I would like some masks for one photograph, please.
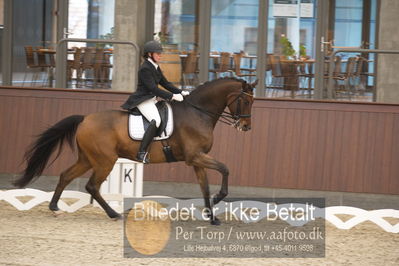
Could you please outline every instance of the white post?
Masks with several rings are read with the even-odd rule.
[[[142,163],[136,163],[135,176],[134,182],[135,181],[134,187],[135,191],[134,193],[134,197],[142,197],[143,195],[143,173],[144,168]]]

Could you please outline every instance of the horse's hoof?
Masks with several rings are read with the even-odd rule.
[[[219,219],[215,217],[212,221],[211,219],[211,223],[210,221],[211,225],[221,225],[221,223]]]
[[[122,220],[123,219],[122,215],[118,214],[115,214],[117,215],[113,215],[112,217],[109,217],[114,221]]]
[[[57,217],[62,215],[66,213],[65,212],[61,210],[57,209],[59,210],[54,210],[52,211],[54,216]]]
[[[57,211],[59,211],[60,210],[57,205],[51,205],[50,203],[49,208],[50,210],[54,212]]]

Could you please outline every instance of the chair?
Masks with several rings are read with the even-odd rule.
[[[110,81],[111,81],[110,77],[111,73],[111,68],[112,70],[113,66],[111,63],[111,59],[110,61],[111,54],[104,51],[103,62],[101,65],[101,73],[102,81],[108,86],[106,87],[110,87]]]
[[[275,89],[275,93],[278,90],[291,91],[291,97],[294,98],[295,96],[295,91],[298,90],[298,73],[296,68],[297,66],[295,62],[289,62],[287,59],[286,62],[282,62],[281,56],[277,55],[270,56],[271,68],[272,79],[271,88]]]
[[[73,71],[74,70],[75,70],[76,76],[76,87],[77,87],[81,86],[78,84],[81,82],[82,74],[81,62],[82,58],[81,56],[82,54],[82,49],[75,46],[73,56],[73,60],[68,60],[67,70],[67,74],[68,80],[72,81]]]
[[[282,67],[281,63],[280,56],[272,55],[270,57],[271,66],[272,82],[272,84],[270,85],[277,87],[282,88],[283,82],[284,82],[283,79],[284,77],[282,73]]]
[[[271,95],[273,97],[275,97],[279,89],[282,89],[283,85],[283,79],[281,67],[280,57],[272,54],[268,54],[267,59],[267,64],[268,64],[271,71],[271,78],[270,82],[267,86],[267,88],[272,90]]]
[[[189,88],[193,89],[194,88],[198,85],[199,81],[198,80],[198,65],[197,67],[198,59],[198,55],[196,51],[190,51],[184,61],[183,66],[182,77],[183,75],[183,82],[182,86],[185,90],[189,85]]]
[[[346,92],[350,100],[351,98],[351,86],[350,82],[352,78],[354,75],[354,70],[356,61],[356,57],[349,57],[347,63],[345,72],[343,73],[337,74],[336,72],[332,78],[338,82],[339,81],[343,81],[344,85],[338,86],[338,88],[344,88],[342,89],[335,89],[335,92],[340,92],[338,91]]]
[[[312,79],[314,78],[313,67],[313,63],[312,63],[304,61],[302,62],[300,62],[299,65],[298,70],[299,68],[298,78],[304,78],[302,79],[306,82],[307,80],[307,86],[306,86],[308,93],[308,97],[311,98],[312,92]]]
[[[26,64],[28,69],[32,69],[32,70],[36,69],[40,69],[40,66],[35,61],[34,51],[32,46],[25,46],[24,48],[25,52]],[[33,86],[34,81],[36,81],[39,73],[35,72],[32,77],[31,86]],[[27,75],[29,73],[25,72],[23,83],[23,85],[25,84]]]
[[[266,93],[267,95],[269,90],[271,93],[272,98],[275,91],[275,88],[273,87],[274,83],[273,84],[274,78],[272,74],[272,67],[273,69],[272,58],[273,54],[267,54],[266,57],[266,72],[270,72],[265,74],[267,78],[265,86],[266,86]]]
[[[361,81],[364,87],[365,91],[372,92],[373,92],[375,96],[375,87],[374,85],[370,86],[368,84],[368,78],[370,77],[374,78],[375,77],[375,73],[371,72],[368,72],[369,67],[368,64],[368,59],[363,57],[362,56],[363,62],[363,64],[361,74],[360,72]]]
[[[272,65],[271,58],[273,55],[274,54],[267,54],[266,57],[266,71],[271,71],[272,69]]]
[[[89,75],[88,71],[93,71],[94,69],[94,62],[95,48],[93,47],[84,47],[86,48],[82,48],[81,71],[82,77],[84,73],[84,78],[83,80],[86,86],[89,79]]]
[[[230,66],[230,53],[226,52],[221,52],[220,54],[220,58],[214,57],[214,69],[210,69],[209,71],[216,74],[216,78],[219,78],[221,73],[231,73]],[[219,58],[220,60],[220,61],[218,60]]]
[[[356,62],[355,64],[354,71],[352,79],[353,83],[353,92],[356,93],[356,91],[364,91],[365,89],[365,87],[361,79],[361,75],[363,71],[364,62],[365,64],[367,61],[368,60],[360,56],[356,58]]]
[[[253,72],[256,72],[256,69],[242,68],[241,67],[241,60],[243,55],[242,53],[238,53],[233,55],[234,67],[233,71],[234,69],[235,76],[240,77],[250,77],[250,81],[251,81],[251,77],[255,77],[257,75]],[[246,71],[250,73],[243,73],[240,71]]]
[[[98,81],[100,83],[102,83],[102,68],[104,53],[104,49],[98,48],[95,51],[93,68],[94,70],[94,85],[97,85]]]
[[[342,58],[340,56],[336,56],[335,60],[334,58],[334,63],[333,76],[340,76],[342,73]]]
[[[282,89],[288,91],[290,91],[291,95],[291,98],[295,98],[296,91],[300,90],[299,86],[298,65],[298,61],[294,60],[289,60],[285,59],[283,62],[280,57],[279,57],[281,68],[281,74],[283,77],[283,85]]]
[[[50,67],[54,68],[56,67],[55,54],[51,53],[50,55],[49,53],[49,61]]]
[[[106,82],[108,85],[109,79],[109,69],[113,67],[112,66],[109,61],[109,55],[106,56],[104,49],[98,47],[95,51],[94,62],[93,66],[94,72],[94,83],[96,86],[99,82],[100,83],[102,87]]]
[[[334,66],[331,79],[332,78],[335,82],[335,89],[336,91],[339,86],[337,79],[338,77],[342,76],[342,59],[340,56],[336,56],[334,59]],[[325,82],[325,86],[328,86],[329,72],[329,68],[330,64],[328,59],[324,62],[325,66],[324,70],[325,69],[324,77],[326,84]]]
[[[338,76],[342,74],[342,59],[340,56],[336,56],[334,59],[334,65],[333,72],[333,76]],[[325,68],[324,77],[327,78],[328,78],[329,74],[329,70],[330,62],[331,61],[327,60],[323,63],[325,64],[324,70]]]

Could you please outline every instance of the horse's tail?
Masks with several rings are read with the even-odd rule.
[[[84,120],[84,116],[80,115],[72,115],[60,121],[40,134],[36,140],[26,152],[24,158],[27,162],[27,165],[21,177],[12,183],[17,187],[22,188],[40,176],[47,164],[51,155],[59,145],[59,151],[53,162],[57,159],[61,152],[64,141],[66,139],[73,150],[73,142],[78,125]]]

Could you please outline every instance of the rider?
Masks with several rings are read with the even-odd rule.
[[[165,78],[158,64],[161,58],[161,54],[163,50],[161,44],[156,41],[149,41],[144,46],[144,54],[143,52],[144,61],[139,69],[137,90],[131,94],[125,103],[121,107],[124,109],[129,110],[137,107],[141,113],[150,123],[144,135],[135,160],[145,163],[149,163],[147,150],[158,130],[157,130],[161,123],[161,119],[159,113],[155,104],[157,103],[157,96],[166,100],[183,101],[183,96],[189,95],[189,92],[183,91],[176,87]],[[158,88],[158,84],[162,85],[168,91]]]

